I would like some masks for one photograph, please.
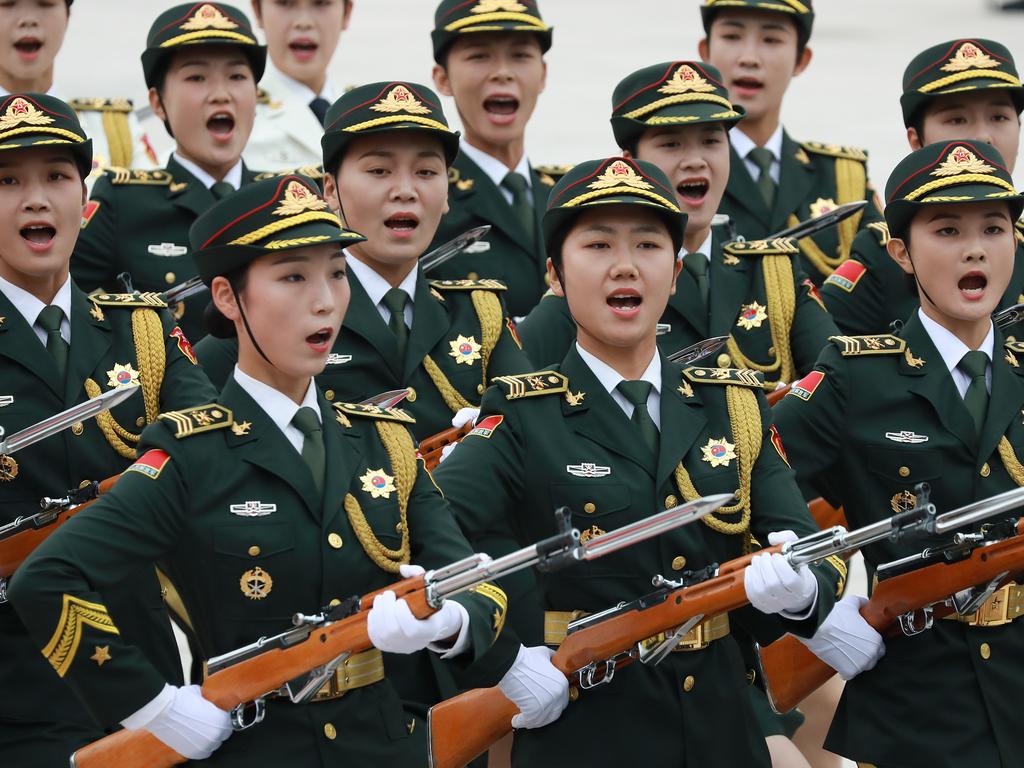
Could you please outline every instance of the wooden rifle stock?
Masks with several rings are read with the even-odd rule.
[[[791,389],[791,385],[786,385],[786,386],[776,389],[766,394],[769,405],[775,406]]]
[[[418,454],[423,460],[427,469],[432,471],[440,464],[443,447],[457,443],[475,427],[472,421],[459,428],[451,428],[444,430],[421,441],[418,447]]]
[[[25,559],[45,540],[70,518],[92,504],[96,499],[73,506],[64,511],[58,512],[54,520],[39,527],[29,528],[14,534],[0,541],[0,578],[10,578]],[[111,489],[120,476],[115,475],[100,482],[97,498]]]
[[[936,563],[880,581],[874,589],[871,598],[859,611],[869,625],[884,636],[892,634],[901,615],[921,609],[946,599],[963,589],[990,581],[1004,572],[1015,573],[1024,567],[1024,517],[1017,523],[1017,536],[974,549],[969,558],[951,563]],[[768,695],[774,709],[781,713],[788,712],[837,673],[805,647],[797,638],[788,635],[760,650],[763,677]]]
[[[419,618],[425,618],[436,611],[426,601],[424,578],[421,574],[362,597],[358,612],[327,625],[314,627],[307,638],[287,647],[276,647],[211,674],[202,685],[203,696],[225,711],[255,700],[281,688],[284,684],[332,661],[345,652],[357,653],[371,648],[366,626],[366,618],[375,596],[384,590],[391,590],[406,600],[413,614]],[[145,729],[135,730],[122,730],[98,740],[75,752],[71,763],[74,768],[166,768],[186,762],[184,758]]]
[[[845,517],[845,513],[842,507],[834,508],[824,499],[820,497],[808,503],[809,511],[816,523],[822,530],[837,526],[848,528],[847,521]],[[847,558],[853,553],[846,553],[843,558]]]

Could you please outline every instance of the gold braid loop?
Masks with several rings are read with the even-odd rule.
[[[836,256],[828,256],[810,236],[803,238],[797,242],[803,254],[821,274],[827,277],[841,264],[849,258],[851,248],[864,212],[860,211],[838,224],[838,247]],[[838,205],[863,199],[867,185],[865,166],[862,162],[848,158],[836,158],[836,188]],[[791,214],[787,220],[787,226],[791,227],[801,223],[795,214]]]
[[[447,378],[433,359],[428,355],[423,358],[423,364],[431,380],[438,390],[446,404],[454,413],[463,408],[475,407],[460,394]]]
[[[762,438],[760,411],[754,391],[746,387],[726,386],[726,398],[732,436],[736,442],[737,468],[739,485],[735,504],[719,508],[716,513],[705,516],[702,521],[715,531],[727,535],[745,535],[749,532],[751,511],[750,500],[751,479],[753,468],[760,453]],[[674,473],[677,486],[685,501],[693,501],[702,495],[695,487],[681,461]],[[721,519],[718,515],[741,513],[739,520],[730,522]]]
[[[104,437],[117,454],[130,460],[135,457],[135,448],[127,443],[138,443],[140,435],[128,432],[114,420],[109,410],[105,410],[96,415],[95,420]],[[84,383],[87,396],[92,399],[103,393],[100,387],[92,378],[87,378]]]
[[[133,152],[133,147],[128,118],[128,114],[123,112],[105,111],[102,114],[102,122],[108,145],[110,165],[128,167],[132,166]]]
[[[1011,445],[1004,435],[1000,440],[997,449],[1004,466],[1011,478],[1017,486],[1024,486],[1024,467],[1016,456]]]
[[[394,474],[400,515],[401,543],[399,549],[390,549],[383,545],[374,533],[355,497],[351,494],[346,495],[344,505],[348,518],[364,550],[373,562],[384,571],[397,574],[401,565],[409,563],[411,557],[410,536],[407,518],[408,502],[415,482],[417,470],[416,451],[410,434],[404,426],[393,422],[377,421],[375,425],[389,457]]]
[[[775,360],[765,365],[759,364],[744,355],[731,334],[727,341],[727,350],[736,367],[753,369],[766,374],[765,389],[773,389],[779,381],[788,383],[796,379],[796,372],[790,342],[790,332],[795,318],[796,296],[791,258],[786,255],[771,255],[762,257],[762,265],[768,314],[772,344],[775,351]],[[767,374],[779,372],[773,381],[769,381]]]
[[[488,377],[487,373],[490,356],[497,344],[502,330],[503,315],[500,301],[494,292],[482,290],[470,291],[470,297],[477,314],[481,329],[481,364],[482,384],[486,388]]]

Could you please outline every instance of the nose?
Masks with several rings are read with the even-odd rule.
[[[27,190],[23,205],[23,210],[27,212],[36,213],[45,212],[51,209],[49,198],[47,194],[45,185],[39,181],[30,181],[26,183]]]
[[[639,275],[639,271],[631,249],[624,245],[616,245],[614,248],[614,259],[609,274],[611,278],[616,280],[631,279],[636,279]]]
[[[410,202],[415,201],[418,196],[411,172],[399,172],[394,174],[392,187],[389,195],[389,199],[394,202]]]

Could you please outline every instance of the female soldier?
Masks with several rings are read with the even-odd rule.
[[[573,611],[596,612],[649,592],[651,576],[728,560],[750,550],[753,536],[771,542],[816,530],[772,432],[760,374],[736,369],[684,367],[666,361],[656,348],[656,326],[675,287],[686,217],[675,204],[671,183],[655,165],[623,157],[581,163],[554,187],[544,222],[552,290],[566,297],[578,325],[577,340],[560,365],[526,375],[499,377],[485,396],[478,425],[441,466],[436,477],[471,540],[508,531],[519,540],[550,534],[555,525],[549,510],[567,504],[584,536],[593,536],[708,492],[736,493],[736,503],[700,525],[678,530],[586,569],[538,577],[547,615],[532,626],[520,619],[514,627],[528,638],[558,645]],[[684,637],[675,652],[657,667],[637,665],[615,678],[615,684],[580,693],[559,721],[544,730],[515,735],[513,763],[534,766],[561,765],[570,759],[598,764],[768,766],[768,752],[752,715],[738,643],[729,634],[733,617],[759,639],[789,630],[810,636],[828,611],[846,568],[839,563],[795,571],[779,556],[758,555],[746,573],[748,597],[756,608],[710,619]],[[629,739],[609,740],[594,735],[613,726],[631,734]],[[487,506],[477,505],[480,478],[487,478],[490,497]]]
[[[78,236],[85,197],[84,181],[92,164],[92,147],[71,107],[53,96],[16,92],[0,99],[0,348],[4,397],[0,401],[0,423],[9,435],[82,401],[123,385],[141,384],[141,392],[112,410],[10,456],[0,455],[0,524],[38,512],[40,498],[64,496],[65,492],[121,472],[133,460],[141,429],[162,411],[211,401],[215,392],[196,364],[190,345],[161,302],[153,295],[86,295],[69,276],[69,261]],[[98,725],[45,665],[12,607],[0,598],[0,688],[10,693],[0,698],[0,761],[5,765],[65,766],[68,753],[103,734]],[[147,566],[119,584],[104,587],[104,597],[126,637],[141,645],[152,663],[170,680],[181,681],[181,664],[153,569]]]
[[[861,526],[916,505],[915,485],[927,481],[936,508],[946,511],[1024,483],[1024,468],[1018,458],[1024,445],[1022,344],[1006,340],[989,317],[1004,293],[1014,268],[1014,224],[1024,205],[999,152],[987,143],[959,140],[929,145],[905,157],[887,181],[885,217],[892,237],[886,249],[917,287],[920,307],[894,335],[838,336],[823,352],[813,372],[796,384],[776,410],[776,420],[798,475],[810,479],[824,478],[835,491],[852,526]],[[928,632],[888,639],[883,660],[847,684],[825,746],[830,751],[884,768],[1016,765],[1024,749],[1018,695],[1024,676],[1018,653],[1024,645],[1020,587],[1013,583],[1000,590],[974,614],[936,622]],[[910,554],[924,546],[885,542],[864,549],[870,576],[878,565]]]
[[[198,269],[211,291],[216,310],[240,335],[239,362],[216,403],[165,414],[144,434],[140,457],[90,515],[75,517],[41,547],[12,580],[11,597],[52,666],[107,723],[146,729],[187,758],[204,759],[231,733],[228,715],[205,700],[197,687],[174,687],[119,631],[97,591],[121,580],[137,565],[160,559],[179,590],[205,655],[219,654],[285,628],[294,611],[311,611],[339,597],[380,589],[409,571],[411,561],[430,569],[471,553],[426,471],[417,466],[406,413],[396,410],[327,402],[311,379],[325,363],[349,301],[343,245],[360,241],[362,236],[343,228],[308,178],[288,176],[247,186],[198,219],[190,235]],[[407,716],[385,675],[379,650],[406,653],[429,647],[464,664],[491,646],[506,608],[502,591],[492,587],[449,601],[433,617],[420,622],[392,592],[376,600],[367,622],[374,649],[350,657],[310,703],[295,706],[280,698],[268,701],[266,724],[237,734],[216,753],[215,765],[367,765],[374,761],[411,765],[424,760],[423,729]]]

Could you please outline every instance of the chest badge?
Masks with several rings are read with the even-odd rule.
[[[352,359],[352,355],[347,355],[335,353],[329,353],[327,360],[326,365],[341,365],[351,361]]]
[[[748,330],[760,327],[767,318],[766,308],[755,301],[749,304],[743,305],[737,320],[737,325],[742,328]]]
[[[372,498],[380,498],[389,499],[391,493],[395,492],[397,489],[394,483],[394,477],[387,474],[382,468],[377,470],[370,469],[359,478],[362,483],[362,490],[370,494]]]
[[[678,393],[686,398],[690,398],[694,397],[694,392],[689,382],[684,381],[677,389]]]
[[[451,349],[449,353],[456,361],[457,364],[472,365],[474,361],[480,359],[480,355],[481,345],[476,342],[474,336],[467,337],[460,334],[457,339],[449,342]]]
[[[709,439],[708,444],[700,449],[703,455],[702,460],[709,463],[713,467],[717,467],[721,466],[728,467],[731,461],[737,458],[734,444],[730,443],[724,437],[719,439]]]
[[[232,514],[242,517],[260,517],[267,516],[273,513],[277,510],[276,504],[268,503],[264,503],[258,500],[250,500],[240,504],[230,504],[229,509]]]
[[[575,407],[581,405],[585,397],[586,393],[582,390],[578,392],[574,393],[569,390],[565,391],[565,398],[567,402],[571,407]]]
[[[809,206],[811,217],[817,217],[829,213],[837,208],[837,205],[834,199],[830,198],[819,198]]]
[[[0,397],[0,408],[1,408],[14,404],[14,396],[4,395]]]
[[[579,542],[583,544],[596,537],[604,535],[606,532],[597,526],[596,525],[590,527],[590,528],[581,532]]]
[[[914,508],[917,504],[917,497],[909,491],[905,490],[892,496],[890,502],[891,508],[894,514],[898,514],[902,512],[906,512]]]
[[[9,482],[13,480],[17,477],[19,470],[19,466],[17,461],[12,456],[0,454],[0,482]]]
[[[108,385],[112,388],[119,388],[139,384],[139,372],[133,368],[130,363],[120,364],[115,364],[113,368],[107,372],[108,378]]]
[[[239,582],[242,593],[251,600],[261,600],[267,597],[273,589],[273,580],[268,572],[257,566],[255,568],[245,571],[240,578]]]
[[[611,474],[611,468],[607,466],[600,466],[595,463],[589,462],[581,462],[580,464],[574,465],[566,465],[566,471],[571,475],[583,478],[596,478],[605,477]]]
[[[147,251],[152,255],[160,257],[175,257],[184,255],[188,252],[188,248],[184,246],[180,246],[173,243],[163,242],[158,244],[151,244],[147,246]]]
[[[918,444],[926,442],[929,440],[928,436],[918,434],[910,430],[904,430],[897,432],[886,432],[884,436],[888,439],[894,442],[908,444]]]
[[[232,433],[236,436],[242,437],[248,435],[253,425],[248,421],[237,423],[233,423],[231,426]]]

